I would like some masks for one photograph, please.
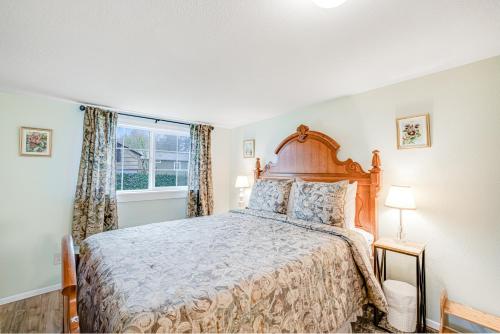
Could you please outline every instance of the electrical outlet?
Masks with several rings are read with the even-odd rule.
[[[53,264],[56,265],[60,265],[61,263],[61,254],[59,253],[55,253],[53,257]]]

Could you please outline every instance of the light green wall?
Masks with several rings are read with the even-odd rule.
[[[118,210],[120,227],[122,228],[145,224],[158,222],[177,219],[185,217],[186,207],[186,202],[185,198],[174,198],[176,199],[142,201],[119,203],[118,206]]]
[[[81,149],[83,113],[78,110],[78,105],[41,97],[16,94],[0,93],[0,269],[0,299],[33,290],[60,283],[60,265],[54,265],[54,254],[59,253],[61,237],[70,231],[73,202]],[[119,227],[126,227],[143,224],[171,220],[185,217],[185,199],[175,199],[118,203]],[[212,150],[214,174],[215,212],[227,211],[229,200],[229,171],[228,156],[230,149],[230,130],[217,128],[213,131],[213,145]],[[20,126],[29,126],[53,129],[53,154],[51,158],[33,157],[21,157],[18,153],[18,132]]]
[[[60,268],[53,264],[53,255],[59,251],[61,236],[69,231],[72,214],[72,202],[74,194],[82,139],[82,114],[75,105],[21,95],[0,93],[0,188],[0,298],[31,290],[45,287],[58,283]],[[29,126],[53,129],[53,154],[51,158],[41,157],[21,157],[18,152],[19,126]]]
[[[254,159],[242,159],[241,144],[243,139],[256,138],[256,155],[266,162],[274,159],[274,150],[282,139],[294,132],[297,126],[303,123],[336,139],[341,146],[339,157],[345,159],[351,157],[369,170],[372,150],[379,149],[383,168],[383,186],[379,199],[379,228],[381,236],[395,236],[399,212],[382,206],[390,184],[406,184],[414,186],[418,210],[405,212],[406,229],[409,239],[427,243],[427,283],[428,317],[439,322],[439,295],[442,288],[447,287],[450,298],[495,314],[500,314],[500,260],[500,219],[496,210],[500,202],[500,56],[480,62],[379,89],[306,107],[278,117],[233,130],[232,179],[241,174],[253,175]],[[396,150],[395,117],[431,113],[432,149]],[[414,281],[414,261],[391,255],[390,277]],[[237,207],[237,191],[232,189],[231,207]]]

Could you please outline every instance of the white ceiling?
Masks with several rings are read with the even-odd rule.
[[[232,127],[267,118],[313,103],[341,96],[360,92],[500,54],[500,0],[350,0],[336,9],[321,9],[308,0],[93,0],[87,1],[49,0],[1,0],[0,5],[0,88],[4,90],[35,93],[119,108],[125,110],[168,118],[210,122],[216,125]]]

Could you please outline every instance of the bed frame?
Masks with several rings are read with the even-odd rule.
[[[277,164],[269,163],[262,170],[259,157],[256,161],[255,179],[276,178],[288,178],[299,177],[306,181],[334,182],[341,180],[357,181],[358,185],[356,205],[356,225],[371,233],[377,238],[378,234],[377,223],[377,194],[380,188],[381,173],[379,152],[375,150],[372,157],[372,169],[365,173],[360,164],[350,159],[343,161],[338,160],[337,153],[340,146],[335,140],[320,132],[312,131],[305,125],[300,125],[295,133],[284,139],[279,145],[275,151],[277,155]],[[62,251],[62,271],[63,317],[63,327],[64,333],[80,333],[77,305],[77,280],[76,269],[79,255],[75,256],[72,237],[68,235],[62,239],[61,247]]]
[[[376,240],[378,236],[377,213],[377,195],[380,189],[381,175],[379,151],[375,150],[372,153],[372,168],[366,173],[358,162],[354,162],[351,158],[341,162],[337,156],[340,145],[332,138],[320,132],[310,131],[308,126],[300,125],[295,132],[283,140],[274,151],[277,156],[277,163],[271,162],[265,165],[264,169],[261,169],[260,158],[256,158],[255,179],[262,179],[291,178],[298,177],[306,181],[327,182],[334,182],[342,180],[358,181],[356,204],[355,225],[373,234]]]
[[[62,266],[62,284],[63,306],[63,333],[80,333],[77,305],[77,282],[76,269],[77,257],[75,256],[72,235],[67,235],[63,237],[61,244]]]

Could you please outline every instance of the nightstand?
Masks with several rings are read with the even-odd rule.
[[[374,244],[374,267],[375,275],[381,284],[386,278],[386,268],[387,264],[386,257],[386,252],[389,251],[398,253],[414,257],[416,261],[417,303],[417,332],[424,332],[426,329],[426,301],[425,256],[425,244],[412,242],[400,242],[387,238],[378,239]],[[381,250],[381,257],[379,255],[379,250]]]

